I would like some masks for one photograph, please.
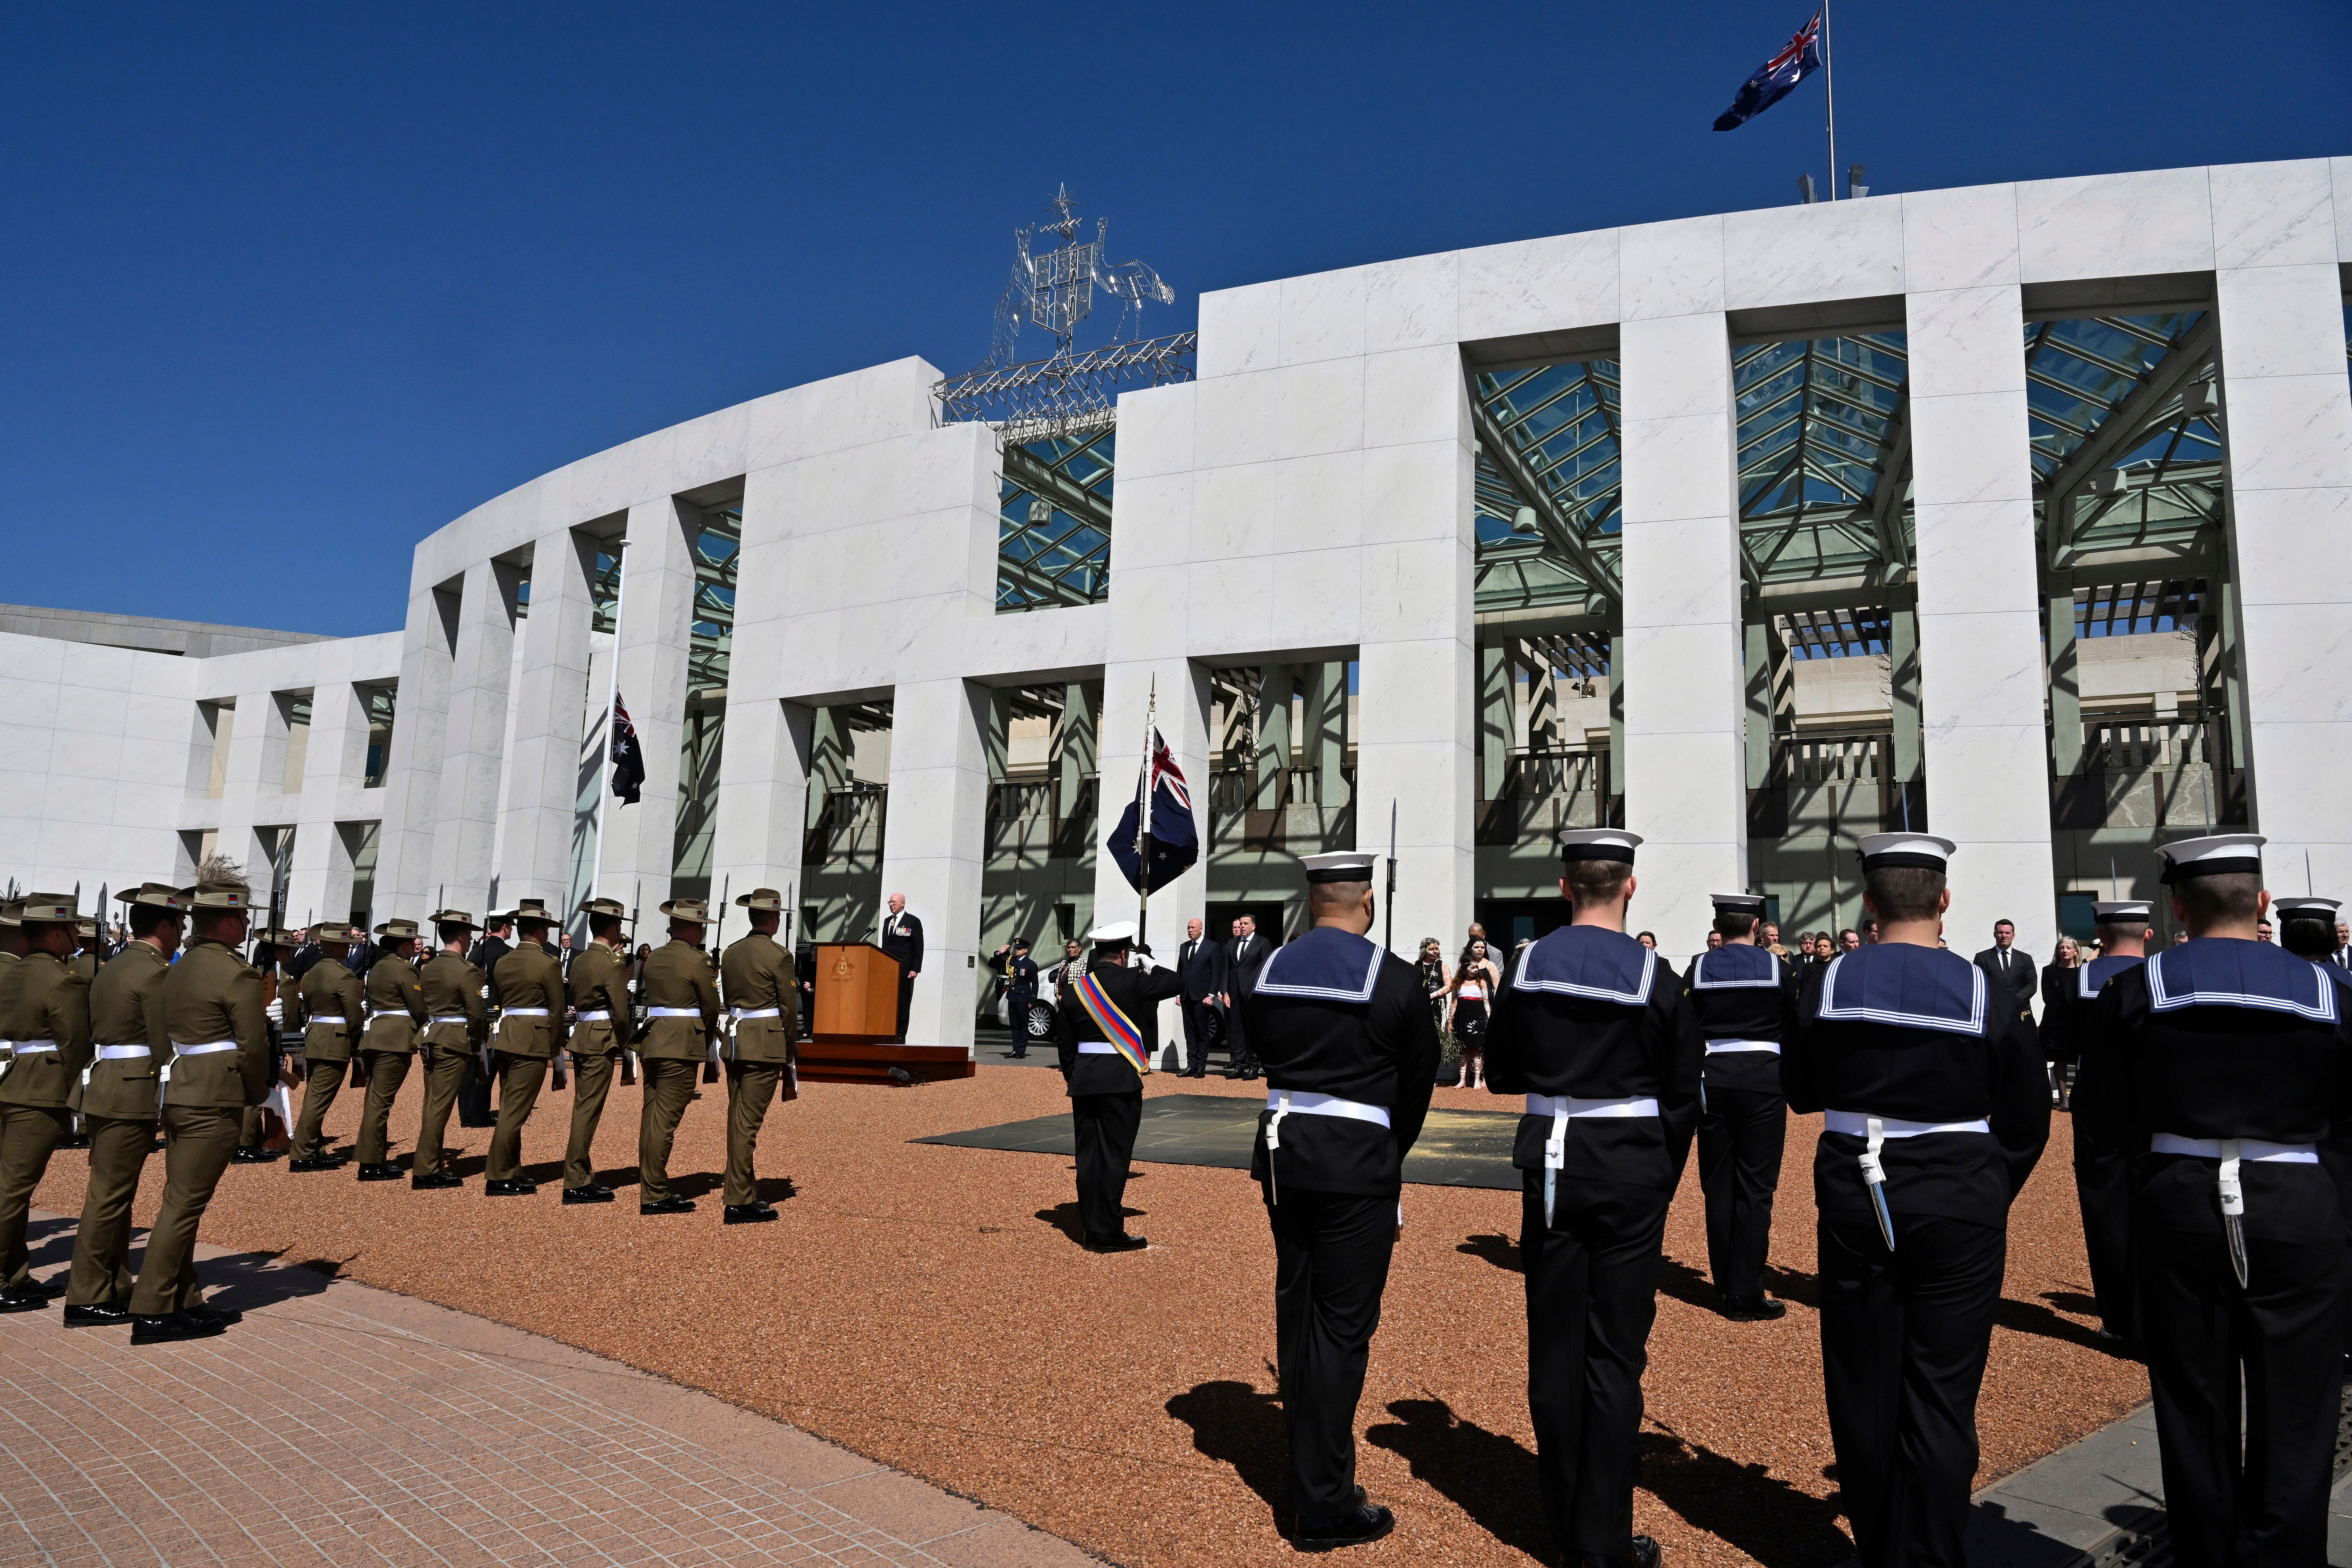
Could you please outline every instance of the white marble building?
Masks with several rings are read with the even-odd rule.
[[[289,911],[341,914],[371,855],[373,917],[571,894],[583,750],[601,713],[613,638],[593,629],[597,551],[624,537],[617,681],[653,765],[640,803],[608,814],[599,886],[667,896],[680,806],[671,758],[687,743],[695,535],[711,515],[740,512],[740,544],[710,848],[711,887],[798,883],[816,710],[888,700],[888,829],[879,879],[926,918],[930,947],[910,1038],[968,1042],[989,795],[992,689],[1099,681],[1104,781],[1132,781],[1147,689],[1192,777],[1209,774],[1211,668],[1349,659],[1360,672],[1350,734],[1360,840],[1382,847],[1394,803],[1402,877],[1397,931],[1460,932],[1474,907],[1479,757],[1475,370],[1606,354],[1622,379],[1622,526],[1616,531],[1623,817],[1644,837],[1636,912],[1677,952],[1697,945],[1708,892],[1749,885],[1749,777],[1736,343],[1898,329],[1907,350],[1907,611],[1928,825],[1957,841],[1954,946],[1968,945],[1996,904],[2045,952],[2053,924],[2049,601],[2029,426],[2028,324],[2038,313],[2202,310],[2227,446],[2225,525],[2248,812],[2299,882],[2306,853],[2321,891],[2352,891],[2352,384],[2347,376],[2346,264],[2352,261],[2352,158],[2042,181],[1715,216],[1414,258],[1203,295],[1195,381],[1122,397],[1108,596],[1098,604],[997,612],[1002,458],[987,426],[938,423],[935,368],[910,359],[772,394],[582,458],[449,521],[416,545],[402,630],[196,658],[0,631],[0,868],[44,890],[184,872],[205,837],[257,860],[292,826]],[[1210,889],[1195,870],[1154,902],[1154,929],[1202,909]],[[369,781],[369,699],[397,693],[380,784]],[[1095,883],[1097,919],[1135,903],[1106,859]]]

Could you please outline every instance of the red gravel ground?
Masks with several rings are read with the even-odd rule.
[[[1292,1560],[1274,1521],[1285,1508],[1280,1415],[1273,1396],[1272,1249],[1255,1186],[1239,1171],[1150,1164],[1128,1193],[1148,1253],[1097,1258],[1076,1246],[1072,1166],[1067,1158],[910,1144],[909,1139],[1050,1113],[1065,1105],[1054,1071],[984,1065],[976,1079],[905,1089],[815,1085],[770,1116],[760,1161],[780,1223],[722,1228],[723,1093],[711,1089],[689,1110],[671,1167],[675,1187],[704,1202],[694,1215],[642,1219],[634,1209],[637,1091],[615,1086],[598,1146],[615,1205],[562,1208],[557,1190],[571,1096],[546,1094],[525,1138],[538,1195],[489,1201],[479,1183],[488,1131],[451,1130],[467,1189],[433,1193],[271,1165],[231,1168],[205,1222],[205,1240],[278,1256],[554,1337],[787,1421],[1014,1515],[1130,1568],[1228,1568]],[[1634,1520],[1680,1563],[1828,1565],[1847,1558],[1820,1389],[1810,1173],[1814,1119],[1792,1119],[1772,1251],[1771,1288],[1792,1304],[1780,1323],[1735,1326],[1712,1311],[1695,1162],[1669,1220]],[[1361,1483],[1401,1521],[1390,1541],[1349,1553],[1351,1564],[1515,1564],[1549,1561],[1534,1487],[1514,1193],[1412,1187],[1360,1417]],[[2007,1281],[1980,1414],[1983,1484],[2070,1442],[2147,1398],[2145,1373],[2096,1349],[2063,1118],[2012,1215]],[[83,1163],[61,1152],[35,1205],[78,1212]],[[412,1085],[394,1117],[395,1137],[413,1137],[419,1096]],[[1485,1093],[1439,1089],[1441,1105],[1501,1109]],[[329,1126],[348,1141],[359,1105],[347,1092]],[[137,1218],[151,1219],[163,1173],[152,1163]],[[1148,1093],[1203,1092],[1204,1084],[1154,1076]]]

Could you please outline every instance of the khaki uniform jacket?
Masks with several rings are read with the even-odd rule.
[[[637,1048],[646,1060],[700,1059],[706,1057],[720,1010],[719,993],[709,960],[700,948],[675,939],[652,952],[645,963],[644,983],[647,1009],[689,1009],[700,1012],[701,1018],[650,1016],[645,1037]]]
[[[576,1017],[567,1045],[573,1058],[614,1055],[631,1040],[630,999],[627,987],[627,963],[606,943],[593,941],[572,960],[569,979],[570,1005],[580,1015],[601,1011],[610,1016],[604,1020]]]
[[[5,1034],[5,1016],[0,1016],[0,1068],[5,1068],[5,1064],[13,1056],[13,1046]],[[13,967],[20,962],[19,955],[0,951],[0,991],[5,989],[5,976]]]
[[[155,1120],[160,1114],[157,1079],[171,1052],[163,991],[172,964],[152,942],[137,939],[103,967],[89,991],[89,1011],[93,1046],[146,1046],[147,1057],[90,1061],[76,1084],[76,1108],[86,1115],[121,1120]]]
[[[308,1062],[348,1062],[364,1026],[365,989],[360,977],[338,958],[323,957],[308,968],[291,994],[291,1004],[286,1011],[286,1031],[296,1035]]]
[[[502,1008],[494,1047],[502,1053],[542,1059],[551,1058],[564,1041],[565,986],[560,962],[542,944],[526,942],[499,959],[494,965],[495,986]],[[516,1009],[545,1009],[545,1017],[516,1017]]]
[[[735,1013],[777,1009],[776,1017],[736,1018],[730,1060],[778,1065],[793,1059],[797,1030],[797,988],[793,954],[766,933],[754,931],[725,949],[720,968],[725,1001]]]
[[[486,978],[480,969],[459,955],[444,951],[431,957],[419,968],[417,975],[429,1020],[425,1042],[434,1047],[467,1051],[485,1035],[488,1010],[483,994]]]
[[[363,1050],[412,1054],[418,1048],[427,1013],[417,973],[405,958],[387,952],[369,969],[365,985],[365,1002],[371,1015],[362,1042]]]
[[[16,1056],[0,1077],[0,1103],[62,1109],[91,1055],[88,984],[54,955],[36,951],[0,972],[0,1037],[13,1041],[54,1040],[58,1049]]]
[[[167,1028],[174,1050],[163,1091],[166,1106],[236,1107],[258,1105],[267,1098],[271,1079],[271,1053],[264,1008],[262,973],[221,942],[200,939],[190,944],[169,968],[162,989]],[[238,1049],[184,1058],[177,1054],[183,1046],[233,1041]]]
[[[67,962],[68,971],[80,978],[87,984],[93,983],[100,969],[100,963],[96,953],[86,951],[79,952]]]

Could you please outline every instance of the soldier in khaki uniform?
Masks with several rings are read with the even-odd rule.
[[[398,1180],[399,1169],[390,1161],[387,1126],[390,1109],[407,1075],[429,1016],[415,962],[420,940],[419,927],[412,921],[392,920],[375,928],[382,952],[368,972],[364,989],[368,1021],[360,1046],[359,1074],[367,1088],[356,1150],[360,1182]]]
[[[68,968],[76,945],[76,913],[69,897],[32,893],[18,910],[27,952],[0,974],[0,1035],[14,1042],[14,1057],[0,1075],[0,1313],[44,1309],[58,1290],[31,1280],[26,1236],[31,1195],[47,1171],[51,1155],[71,1133],[70,1092],[89,1057],[89,984]]]
[[[365,1024],[364,984],[344,962],[353,940],[364,940],[364,934],[341,923],[319,926],[316,937],[324,956],[308,968],[294,993],[285,1026],[299,1039],[306,1069],[304,1101],[292,1141],[289,1170],[299,1173],[336,1170],[346,1163],[346,1155],[329,1152],[322,1133],[323,1122],[342,1087],[345,1071]]]
[[[669,1193],[667,1165],[677,1126],[694,1093],[698,1065],[707,1060],[715,1046],[720,1005],[709,960],[698,945],[709,918],[702,900],[677,900],[659,906],[670,918],[669,941],[648,955],[643,971],[648,1025],[640,1053],[644,1069],[644,1094],[640,1123],[641,1215],[689,1213],[696,1207],[693,1201]]]
[[[591,899],[579,907],[589,921],[590,941],[572,961],[567,986],[574,1017],[566,1045],[575,1075],[574,1096],[564,1173],[564,1205],[614,1202],[614,1190],[594,1180],[593,1145],[617,1061],[632,1038],[627,962],[623,956],[625,908],[616,900]]]
[[[270,1061],[260,973],[236,955],[248,930],[249,889],[232,863],[214,858],[201,868],[193,900],[192,942],[164,975],[163,1001],[173,1057],[163,1069],[165,1185],[131,1301],[133,1345],[197,1338],[223,1332],[233,1319],[205,1305],[194,1257],[199,1224],[236,1144],[244,1110],[268,1092]]]
[[[128,1263],[131,1207],[160,1119],[160,1071],[171,1054],[163,984],[184,938],[189,897],[170,885],[150,882],[117,896],[128,906],[129,944],[102,968],[89,994],[93,1056],[73,1089],[74,1101],[89,1131],[89,1177],[76,1239],[64,1320],[66,1326],[107,1326],[128,1323],[133,1279]]]
[[[266,1147],[270,1104],[278,1099],[275,1090],[285,1082],[286,1047],[283,1036],[287,1000],[282,966],[302,942],[299,932],[268,928],[254,935],[249,963],[263,975],[266,1022],[271,1047],[270,1087],[263,1103],[247,1108],[242,1120],[238,1146],[232,1158],[233,1163],[262,1163],[275,1161],[280,1152]],[[290,1142],[292,1121],[290,1098],[278,1107]]]
[[[412,1187],[429,1191],[461,1187],[464,1179],[446,1167],[444,1141],[446,1125],[461,1088],[478,1067],[477,1053],[487,1042],[488,1009],[483,994],[486,976],[464,956],[474,931],[480,929],[467,912],[446,909],[430,917],[442,949],[420,966],[417,973],[429,1019],[423,1042],[425,1063],[425,1085],[421,1126],[412,1164]]]
[[[758,1199],[754,1159],[758,1135],[770,1104],[781,1088],[784,1100],[797,1098],[793,1071],[799,1006],[793,953],[775,941],[782,909],[782,895],[772,889],[760,889],[733,900],[749,910],[752,931],[727,948],[721,962],[722,992],[732,1016],[732,1040],[726,1053],[729,1098],[728,1162],[725,1179],[723,1224],[766,1222],[778,1217],[772,1205]]]
[[[551,920],[543,906],[528,901],[512,912],[520,944],[497,961],[494,979],[501,1010],[494,1042],[493,1074],[498,1085],[498,1123],[490,1143],[485,1195],[530,1195],[537,1184],[522,1178],[520,1159],[522,1126],[534,1107],[551,1062],[565,1043],[565,984],[560,962],[543,943]]]
[[[28,952],[20,921],[22,900],[0,903],[0,984],[5,984],[5,974]],[[13,1048],[5,1033],[5,1017],[0,1017],[0,1076],[5,1076],[6,1065],[13,1058]]]
[[[87,984],[93,982],[102,963],[100,924],[96,918],[82,918],[77,921],[77,951],[67,965],[68,971],[79,976]]]

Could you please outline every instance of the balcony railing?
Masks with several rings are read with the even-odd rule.
[[[1209,783],[1212,848],[1230,845],[1238,827],[1242,848],[1313,852],[1327,842],[1344,842],[1351,830],[1355,769],[1341,767],[1337,800],[1325,800],[1320,769],[1311,766],[1284,766],[1263,787],[1255,768],[1213,769]],[[1317,813],[1312,826],[1288,821],[1293,812]],[[1311,835],[1314,848],[1288,840],[1300,834]]]
[[[1479,802],[1474,833],[1475,844],[1489,847],[1513,847],[1527,841],[1545,842],[1563,828],[1609,826],[1610,754],[1606,749],[1545,749],[1509,754],[1496,798]]]
[[[2224,765],[2228,753],[2221,715],[2193,712],[2176,718],[2107,718],[2084,722],[2082,771],[2053,780],[2053,823],[2060,829],[2147,828],[2244,825],[2248,819],[2243,771]]]
[[[988,814],[988,842],[990,853],[1019,853],[1041,848],[1053,858],[1082,858],[1096,824],[1098,779],[1091,775],[1079,778],[1074,790],[1066,792],[1058,773],[1045,778],[1003,781],[991,785]]]
[[[887,785],[854,779],[843,786],[828,790],[816,824],[804,833],[803,865],[815,867],[835,857],[867,851],[879,853],[887,832]]]

